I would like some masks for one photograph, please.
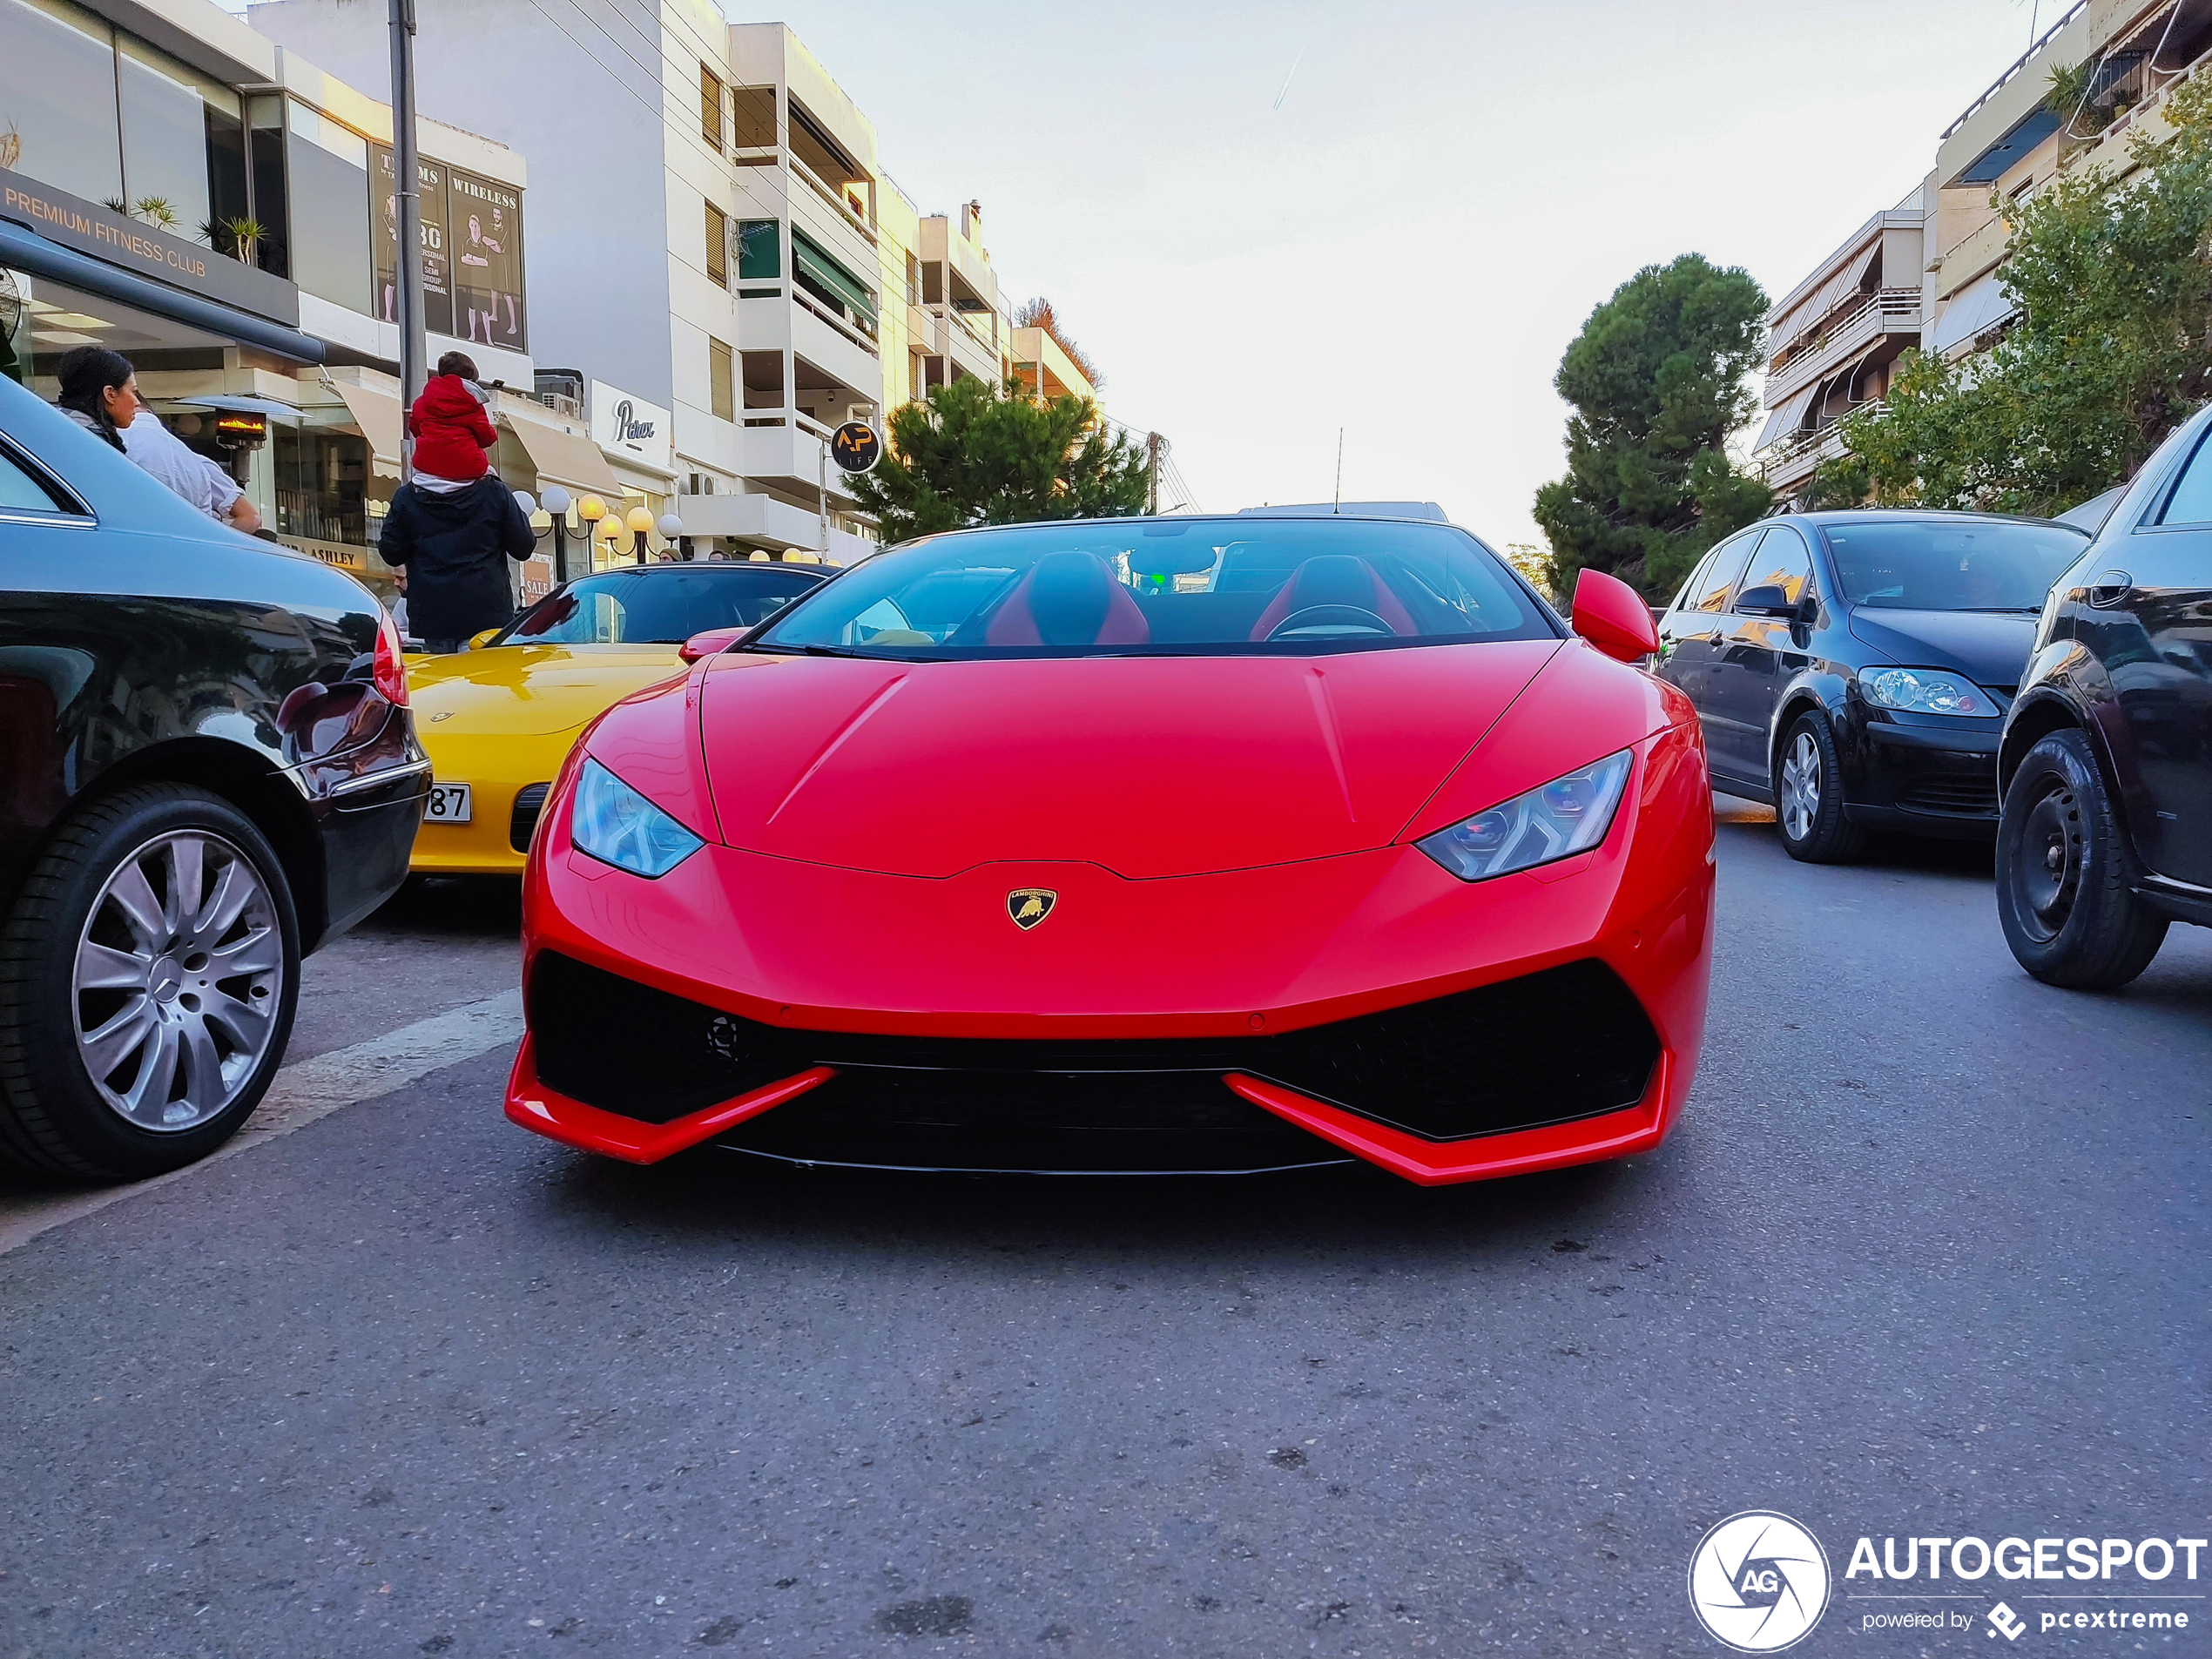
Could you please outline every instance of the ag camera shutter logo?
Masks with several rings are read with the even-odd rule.
[[[1773,1511],[1747,1511],[1727,1518],[1707,1533],[1693,1554],[1689,1574],[1689,1601],[1700,1622],[1716,1640],[1741,1653],[1770,1653],[1789,1648],[1811,1633],[1830,1600],[1831,1575],[1824,1551],[1810,1532],[1793,1520]]]

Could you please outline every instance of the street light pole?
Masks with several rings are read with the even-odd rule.
[[[830,549],[829,532],[829,521],[826,496],[826,472],[828,462],[829,440],[826,435],[818,439],[819,445],[818,483],[818,495],[819,515],[819,552],[822,561],[826,563]]]
[[[402,405],[402,452],[404,464],[411,467],[413,440],[405,432],[404,413],[420,395],[428,375],[421,250],[420,180],[415,105],[414,40],[416,28],[414,0],[389,0],[392,101],[396,220],[397,305]]]

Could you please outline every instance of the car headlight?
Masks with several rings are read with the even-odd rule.
[[[1860,688],[1870,702],[1880,707],[1909,711],[1977,718],[1995,718],[2000,711],[1991,697],[1963,676],[1946,671],[1910,667],[1885,667],[1861,671],[1858,678]]]
[[[1630,768],[1630,753],[1624,750],[1595,764],[1563,776],[1420,840],[1416,845],[1451,873],[1467,882],[1484,880],[1545,864],[1593,848],[1604,839],[1619,804]]]
[[[570,840],[578,850],[614,867],[652,880],[666,873],[704,845],[701,839],[595,760],[585,759],[571,799]]]

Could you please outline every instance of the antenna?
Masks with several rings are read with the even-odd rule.
[[[1332,514],[1339,512],[1341,497],[1341,479],[1344,439],[1344,429],[1340,425],[1339,450],[1337,461],[1335,491],[1332,499]]]

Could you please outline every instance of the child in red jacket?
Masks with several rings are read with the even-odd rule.
[[[441,483],[458,488],[485,475],[489,469],[485,452],[496,446],[497,437],[485,411],[489,395],[477,381],[477,367],[465,353],[448,352],[439,359],[436,374],[429,379],[409,414],[408,428],[415,440],[413,459],[415,482],[435,489]]]

